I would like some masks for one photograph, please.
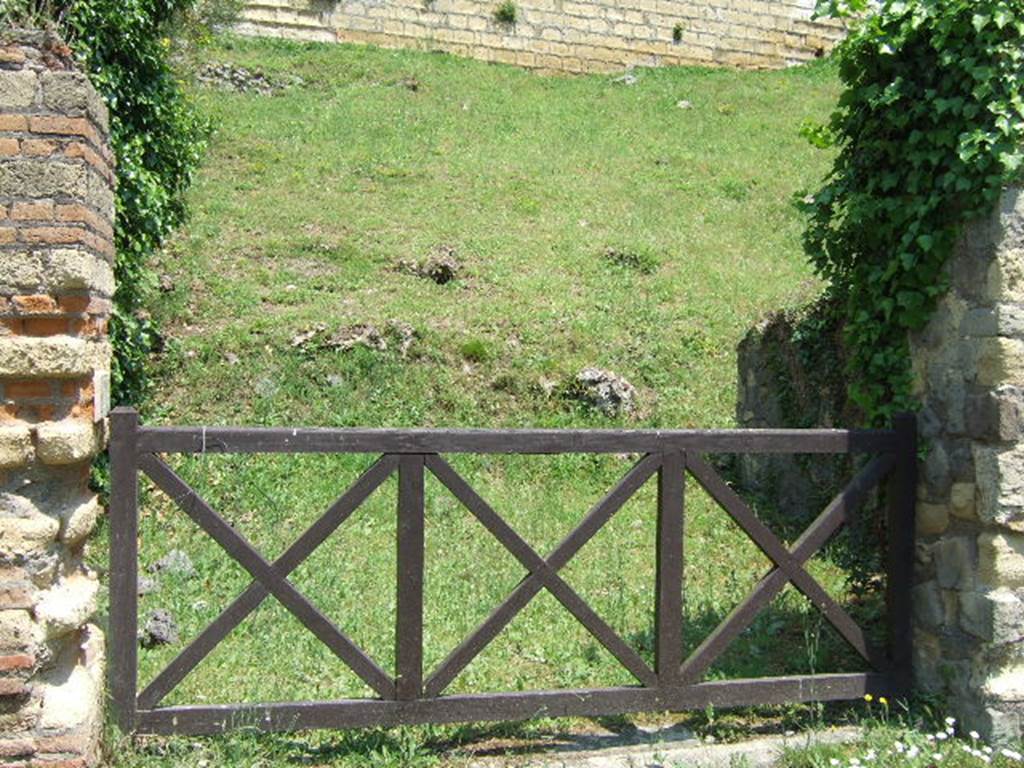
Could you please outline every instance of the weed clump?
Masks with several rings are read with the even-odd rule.
[[[518,12],[515,3],[510,0],[504,0],[496,9],[494,13],[494,18],[498,23],[508,25],[514,25],[517,20]]]
[[[607,247],[604,253],[604,258],[613,265],[644,274],[653,274],[660,266],[660,260],[656,254],[646,248],[630,249],[614,247]]]

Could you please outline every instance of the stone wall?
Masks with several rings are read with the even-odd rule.
[[[844,33],[841,25],[831,20],[811,20],[815,0],[515,0],[516,22],[500,23],[494,15],[500,0],[248,0],[238,30],[243,33],[306,40],[373,43],[385,47],[441,50],[475,58],[553,71],[610,71],[632,66],[684,65],[722,65],[755,68],[774,68],[810,60],[829,51]]]
[[[918,573],[914,596],[917,683],[926,689],[947,694],[961,720],[1001,739],[1020,738],[1024,703],[1024,513],[1024,194],[1016,190],[1005,193],[1000,209],[989,221],[976,225],[965,235],[950,266],[951,289],[926,329],[912,339],[917,392],[923,403],[919,429],[928,453],[922,464],[918,514]]]
[[[80,767],[95,762],[101,720],[103,637],[90,622],[96,607],[98,581],[83,563],[83,546],[102,508],[88,487],[90,464],[103,442],[103,419],[107,410],[110,353],[106,333],[113,289],[113,160],[108,145],[107,110],[84,76],[75,70],[66,47],[46,33],[8,34],[0,39],[0,765]]]
[[[914,363],[916,394],[922,404],[918,425],[924,453],[919,472],[916,574],[913,601],[915,625],[915,679],[920,689],[944,695],[951,712],[965,725],[1001,741],[1021,738],[1024,709],[1024,193],[1013,189],[1005,194],[998,211],[988,220],[969,227],[948,266],[951,287],[927,327],[910,339]],[[794,340],[815,335],[792,332],[800,319],[780,312],[753,329],[740,345],[737,420],[744,427],[853,426],[858,418],[843,402],[841,378],[837,387],[815,376],[814,371],[842,371],[843,356],[838,328],[825,331],[823,353],[832,347],[831,359],[809,356]],[[815,488],[835,489],[850,473],[848,464],[816,461],[807,465],[791,457],[744,458],[739,467],[739,479],[749,490],[760,491],[789,505],[786,511],[805,516],[819,503]]]

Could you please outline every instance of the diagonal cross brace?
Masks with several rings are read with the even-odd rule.
[[[804,568],[803,564],[814,552],[807,553],[801,561],[802,551],[794,555],[760,520],[743,501],[704,460],[689,453],[686,458],[687,468],[700,485],[714,498],[777,568],[757,586],[757,595],[747,601],[757,600],[765,602],[764,597],[773,589],[780,591],[789,581],[815,605],[848,643],[855,650],[877,670],[882,671],[889,665],[886,656],[870,644],[862,630],[849,615],[820,585]],[[693,675],[697,665],[684,664],[689,677]],[[827,511],[817,522],[832,523]],[[746,620],[749,609],[742,605],[738,610]],[[733,621],[733,630],[740,623],[738,618],[731,615],[727,621]],[[879,465],[873,462],[874,472],[878,472]],[[838,511],[830,506],[833,515],[838,516]],[[748,616],[752,621],[756,611]]]
[[[276,566],[266,561],[253,546],[212,509],[201,497],[164,462],[151,453],[140,457],[140,468],[181,507],[184,512],[212,538],[266,590],[285,606],[295,617],[384,699],[395,698],[395,688],[393,680],[293,586]]]
[[[504,602],[465,640],[446,658],[425,683],[424,692],[427,697],[437,697],[454,679],[500,632],[545,585],[538,573],[524,578]],[[630,470],[617,486],[594,506],[579,525],[556,547],[544,562],[550,571],[557,571],[566,564],[660,467],[661,456],[647,455]]]
[[[455,471],[444,459],[436,455],[431,455],[426,458],[427,467],[445,486],[529,572],[530,578],[534,577],[629,671],[641,682],[650,687],[657,685],[657,677],[635,650],[622,640],[608,624],[558,575],[554,569],[487,504]]]

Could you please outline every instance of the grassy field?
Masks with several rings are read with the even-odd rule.
[[[607,76],[551,77],[434,54],[224,39],[203,52],[205,60],[259,69],[273,79],[299,75],[304,83],[269,97],[200,87],[196,98],[218,128],[192,195],[193,220],[163,254],[154,308],[168,335],[167,350],[154,365],[158,384],[143,416],[150,423],[353,426],[729,427],[734,421],[736,343],[763,312],[808,299],[818,290],[799,247],[802,222],[792,202],[822,178],[830,159],[798,136],[802,121],[826,117],[838,92],[828,64],[771,74],[673,68],[637,71],[635,84]],[[373,457],[202,456],[171,463],[268,558],[277,555],[350,484]],[[268,600],[166,700],[187,703],[366,695],[368,690],[282,608]],[[535,733],[542,725],[436,728],[305,737],[160,740],[117,751],[122,765],[358,765],[459,763],[462,743]],[[387,670],[393,664],[395,484],[391,479],[291,579]],[[427,480],[426,663],[431,669],[509,593],[524,572],[438,483]],[[538,552],[547,552],[627,470],[636,457],[454,458],[449,460]],[[631,683],[631,677],[549,596],[542,593],[451,686],[452,692]],[[143,568],[177,548],[190,554],[197,576],[160,575],[158,590],[142,598],[142,612],[169,609],[181,627],[181,642],[141,651],[141,681],[150,679],[248,583],[244,573],[161,495],[146,489],[141,539]],[[563,572],[568,582],[646,658],[651,659],[655,483],[649,482]],[[766,571],[768,561],[691,482],[687,490],[686,646],[691,650]],[[787,590],[710,672],[712,678],[857,668],[800,596]],[[638,413],[610,417],[566,397],[567,383],[585,365],[611,369],[636,385]],[[443,252],[460,263],[457,279],[440,286],[408,267]],[[844,574],[825,556],[810,568],[836,595],[844,593]],[[361,324],[381,330],[387,349],[341,344]],[[386,330],[390,321],[414,332],[406,349]]]

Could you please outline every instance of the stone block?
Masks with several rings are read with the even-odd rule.
[[[34,447],[30,431],[27,425],[17,424],[0,426],[0,469],[10,469],[26,465],[34,459]]]
[[[103,510],[98,498],[94,497],[81,504],[69,507],[65,513],[60,538],[63,543],[72,548],[77,547],[92,531]]]
[[[10,161],[0,164],[0,189],[20,189],[22,197],[39,198],[69,197],[87,200],[89,193],[89,175],[84,166],[70,162],[60,162],[49,159],[30,158]]]
[[[915,586],[912,591],[912,601],[914,617],[919,626],[931,629],[937,629],[945,623],[945,610],[941,593],[937,581],[929,581]]]
[[[0,612],[0,654],[24,653],[28,652],[34,654],[34,648],[39,639],[38,627],[27,610],[9,610]]]
[[[1014,385],[1003,385],[991,391],[973,394],[967,398],[966,411],[967,432],[973,439],[993,442],[1009,442],[1019,440],[1024,436],[1024,390]]]
[[[977,485],[977,513],[980,520],[1017,530],[1024,530],[1024,446],[1005,448],[976,445],[974,451]]]
[[[84,114],[88,112],[95,93],[85,75],[76,71],[48,71],[43,73],[41,79],[43,103],[49,110],[67,115]]]
[[[31,70],[0,70],[0,110],[22,110],[33,106],[36,100],[38,85],[38,79],[36,73]]]
[[[980,339],[976,345],[977,383],[984,386],[993,386],[1024,381],[1024,340],[997,337]]]
[[[95,612],[99,585],[97,580],[84,574],[75,574],[61,581],[52,588],[41,594],[35,610],[35,617],[42,624],[47,640],[63,636],[84,626]]]
[[[54,292],[88,290],[106,297],[112,296],[114,291],[114,277],[112,267],[105,259],[85,250],[71,249],[58,249],[50,252],[46,258],[47,269],[46,278],[46,288]]]
[[[105,342],[95,342],[67,337],[35,338],[16,337],[0,337],[0,376],[29,376],[61,378],[91,376],[94,370],[109,368],[110,356],[110,345]]]
[[[36,448],[39,459],[48,464],[61,465],[77,463],[92,458],[100,449],[99,432],[91,421],[69,419],[58,422],[47,422],[36,426]]]
[[[997,589],[989,591],[971,591],[960,593],[960,626],[965,631],[975,636],[998,645],[1003,645],[1019,642],[1024,636],[1024,605],[1016,593],[1008,589]]]
[[[974,582],[974,567],[972,553],[972,548],[967,538],[962,536],[950,536],[939,541],[933,548],[933,554],[937,585],[943,589],[968,589],[972,587]]]
[[[976,487],[974,483],[968,482],[958,482],[951,485],[950,504],[950,509],[953,515],[958,518],[968,520],[976,519],[975,495],[976,491]]]
[[[949,505],[924,502],[917,504],[916,517],[916,526],[918,535],[929,536],[941,534],[948,528],[950,517]]]
[[[34,515],[26,517],[0,517],[0,556],[6,559],[11,559],[28,556],[47,547],[55,541],[59,532],[59,520],[43,515]]]
[[[986,531],[978,536],[978,572],[980,581],[991,588],[1004,588],[1017,589],[1024,588],[1024,535],[1010,532]]]

